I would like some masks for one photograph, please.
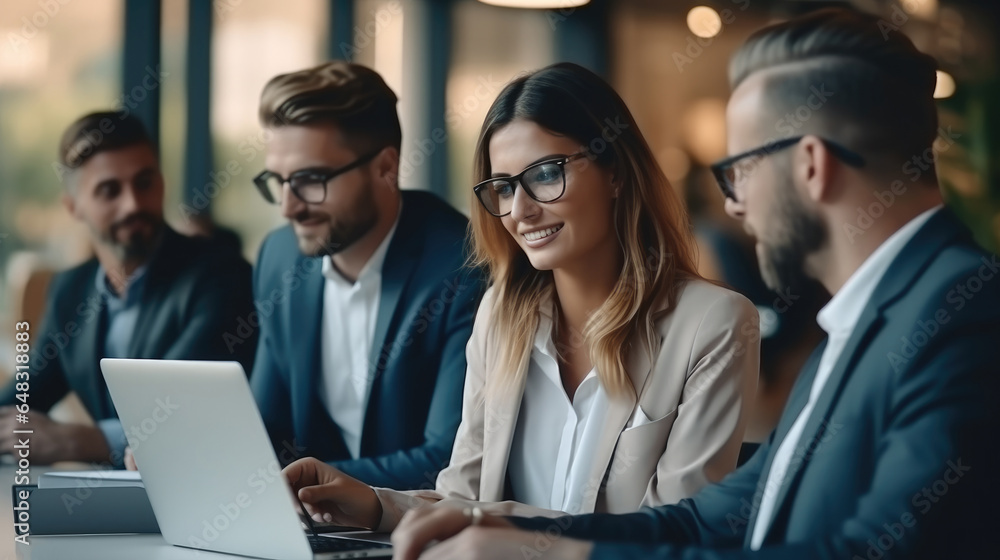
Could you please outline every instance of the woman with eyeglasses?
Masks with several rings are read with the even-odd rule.
[[[284,471],[310,515],[328,522],[392,531],[407,511],[439,501],[467,509],[458,526],[474,522],[481,512],[523,515],[602,512],[622,513],[681,500],[734,469],[758,372],[759,329],[756,309],[744,297],[699,278],[686,210],[660,168],[623,101],[607,83],[581,66],[563,63],[515,79],[505,87],[488,112],[478,144],[471,229],[475,263],[488,269],[492,284],[481,305],[467,349],[468,366],[462,417],[449,465],[438,476],[432,490],[404,492],[369,487],[314,459],[302,459]]]

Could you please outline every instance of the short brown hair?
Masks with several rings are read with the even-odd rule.
[[[88,114],[74,121],[64,132],[59,143],[59,163],[69,169],[77,169],[93,156],[100,152],[119,149],[139,144],[147,144],[155,150],[155,144],[150,138],[142,122],[135,116],[112,111],[102,111]]]
[[[932,57],[919,51],[906,36],[876,16],[842,8],[829,8],[766,27],[754,33],[733,57],[729,73],[733,90],[753,73],[773,69],[766,84],[767,96],[775,117],[800,109],[817,89],[824,87],[833,94],[824,97],[823,107],[814,113],[820,116],[798,133],[822,133],[826,129],[840,131],[846,138],[833,137],[862,152],[908,157],[929,148],[937,135],[938,119],[933,94],[936,82],[936,62]]]
[[[357,146],[359,153],[390,146],[401,149],[401,129],[396,109],[397,97],[377,72],[361,65],[340,61],[332,61],[313,68],[276,76],[265,85],[261,97],[259,116],[262,125],[269,127],[323,123],[335,125],[352,146]]]

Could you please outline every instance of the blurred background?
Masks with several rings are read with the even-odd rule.
[[[210,235],[216,227],[236,233],[251,263],[266,232],[283,223],[277,208],[264,203],[250,181],[262,169],[265,137],[256,119],[259,92],[268,78],[334,58],[347,59],[376,68],[399,96],[404,137],[401,186],[434,191],[468,213],[473,149],[486,110],[504,84],[518,74],[558,61],[575,61],[607,77],[627,102],[665,171],[695,216],[703,272],[747,294],[759,306],[765,336],[759,414],[747,437],[756,440],[766,435],[804,358],[820,336],[813,317],[827,296],[813,285],[793,294],[770,294],[758,280],[752,245],[722,211],[722,197],[705,166],[726,155],[724,114],[728,58],[752,31],[766,24],[826,6],[847,4],[883,16],[887,32],[903,32],[939,61],[938,92],[942,126],[958,141],[939,143],[938,171],[950,205],[966,220],[982,244],[995,252],[1000,246],[1000,89],[997,2],[961,0],[855,0],[847,3],[804,0],[550,0],[282,0],[3,0],[0,18],[0,341],[0,377],[12,369],[14,320],[38,320],[49,274],[90,257],[85,231],[63,210],[56,154],[58,138],[67,125],[85,112],[113,108],[138,114],[158,139],[167,186],[167,219],[178,231]]]

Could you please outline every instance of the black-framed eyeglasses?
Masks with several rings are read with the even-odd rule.
[[[480,182],[473,187],[474,192],[485,209],[495,217],[502,217],[510,214],[513,205],[515,188],[519,184],[528,196],[540,203],[552,202],[560,198],[565,192],[566,182],[564,166],[569,162],[586,156],[586,150],[568,156],[546,160],[532,164],[517,175],[508,177],[496,177]]]
[[[266,201],[273,204],[281,204],[283,187],[287,182],[291,191],[297,198],[306,203],[315,204],[321,203],[325,200],[327,192],[327,184],[336,177],[364,165],[379,153],[379,150],[361,157],[348,165],[338,168],[308,168],[293,172],[287,179],[274,172],[266,170],[254,177],[253,181],[259,191]]]
[[[766,157],[796,144],[806,136],[797,136],[774,141],[754,149],[721,160],[711,165],[711,169],[724,195],[728,198],[737,201],[735,194],[735,185],[741,182],[755,170],[760,161]],[[845,163],[854,167],[862,167],[866,164],[864,158],[857,153],[841,145],[826,139],[821,139],[834,155]]]

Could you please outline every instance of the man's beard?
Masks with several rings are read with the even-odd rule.
[[[112,224],[106,234],[101,235],[101,241],[112,249],[117,257],[124,262],[128,262],[140,264],[147,261],[157,246],[164,226],[163,218],[147,212],[139,212],[130,215],[123,219]],[[148,234],[142,231],[135,231],[123,241],[119,239],[118,231],[122,228],[137,223],[145,223],[150,226]]]
[[[807,257],[825,244],[828,237],[827,228],[820,218],[809,211],[797,196],[789,179],[779,190],[775,214],[770,222],[774,230],[768,237],[768,242],[758,238],[757,253],[761,276],[768,287],[774,291],[789,290],[798,286],[805,275],[805,262]]]
[[[378,215],[372,191],[366,188],[349,215],[339,220],[329,219],[329,231],[325,239],[319,240],[299,238],[299,244],[300,252],[307,256],[331,256],[349,247],[373,229],[378,219]],[[308,209],[294,219],[303,220],[308,218]]]

